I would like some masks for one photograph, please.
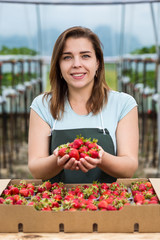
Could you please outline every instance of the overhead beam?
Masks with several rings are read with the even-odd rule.
[[[31,4],[48,5],[110,5],[127,4],[137,4],[148,3],[152,3],[159,2],[159,0],[135,0],[131,1],[127,0],[108,1],[82,1],[63,1],[63,2],[52,0],[54,1],[48,0],[44,1],[44,0],[41,1],[37,0],[27,0],[29,1],[21,0],[0,0],[0,3],[4,3],[21,4]]]

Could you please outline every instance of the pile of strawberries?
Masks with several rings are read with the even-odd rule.
[[[120,184],[116,182],[110,184],[104,183],[97,183],[81,185],[77,185],[67,188],[62,182],[58,183],[52,183],[48,181],[43,182],[41,185],[36,186],[32,183],[27,183],[24,179],[17,185],[9,185],[3,192],[0,198],[0,204],[19,205],[33,206],[36,210],[45,211],[77,211],[75,210],[84,211],[95,211],[99,210],[104,211],[113,211],[120,210],[126,205],[157,204],[160,202],[158,200],[150,182],[138,182],[131,184],[131,188],[127,188],[124,184]]]
[[[68,154],[70,158],[74,158],[77,160],[81,159],[79,158],[84,158],[87,156],[89,156],[93,158],[99,158],[99,150],[100,150],[97,144],[98,140],[97,139],[93,139],[91,142],[91,139],[88,139],[81,136],[77,136],[77,138],[75,138],[73,142],[60,145],[58,148],[58,156],[62,157],[66,154]]]
[[[134,200],[134,201],[137,205],[150,204],[158,204],[159,202],[159,201],[153,188],[151,183],[149,182],[137,181],[139,182],[132,183],[131,185],[131,189]]]

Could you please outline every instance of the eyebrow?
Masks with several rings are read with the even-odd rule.
[[[90,51],[81,51],[80,54],[91,53],[93,52]],[[72,52],[64,52],[61,54],[72,54]]]

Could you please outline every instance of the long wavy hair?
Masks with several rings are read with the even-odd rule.
[[[53,118],[60,120],[63,116],[66,97],[68,93],[68,86],[66,82],[62,77],[59,64],[60,58],[61,58],[66,41],[69,37],[76,38],[86,38],[91,42],[96,55],[97,61],[98,59],[99,65],[96,74],[94,78],[94,83],[91,95],[86,104],[86,108],[88,112],[92,112],[94,116],[99,113],[103,106],[103,105],[107,103],[108,98],[108,94],[109,88],[105,80],[105,72],[103,54],[101,46],[102,45],[97,35],[87,28],[77,26],[68,29],[63,32],[58,38],[54,46],[51,61],[51,65],[49,77],[50,79],[50,91],[45,93],[44,96],[45,97],[51,96],[50,103],[50,110]]]

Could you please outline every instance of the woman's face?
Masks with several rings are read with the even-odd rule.
[[[61,73],[63,77],[67,83],[69,89],[80,89],[88,87],[92,89],[94,82],[94,77],[98,68],[98,61],[96,58],[95,52],[92,45],[91,41],[86,38],[80,37],[82,38],[75,38],[69,37],[66,41],[62,55],[59,62]]]

